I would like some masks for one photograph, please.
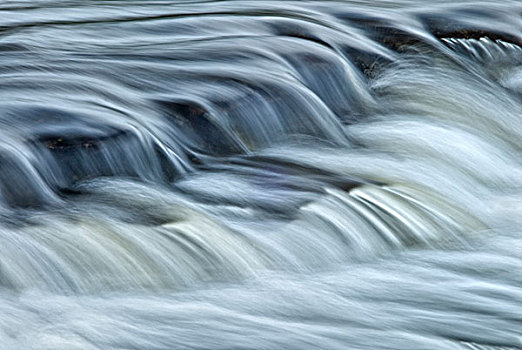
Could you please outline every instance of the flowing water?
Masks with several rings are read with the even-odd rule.
[[[518,1],[334,1],[101,1],[3,1],[0,11],[0,350],[138,349],[143,350],[198,349],[522,349],[522,3]]]

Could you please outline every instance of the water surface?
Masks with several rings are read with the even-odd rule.
[[[514,1],[326,1],[115,1],[3,1],[0,11],[0,349],[131,349],[150,350],[185,349],[522,349],[522,119],[522,3]]]

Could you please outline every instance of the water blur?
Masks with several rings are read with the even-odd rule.
[[[147,350],[188,349],[522,349],[522,3],[518,1],[441,1],[431,4],[420,0],[384,1],[123,1],[7,1],[0,5],[0,350],[134,349]]]

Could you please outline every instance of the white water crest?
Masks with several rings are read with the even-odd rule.
[[[68,1],[5,2],[0,10],[0,350],[119,349],[154,350],[183,349],[522,349],[522,4],[518,2],[443,2],[431,5],[421,1],[303,1],[262,1],[181,2]]]

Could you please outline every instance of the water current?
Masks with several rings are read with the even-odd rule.
[[[355,349],[522,349],[522,1],[265,1],[172,1],[158,0],[12,1],[0,1],[0,350]]]

